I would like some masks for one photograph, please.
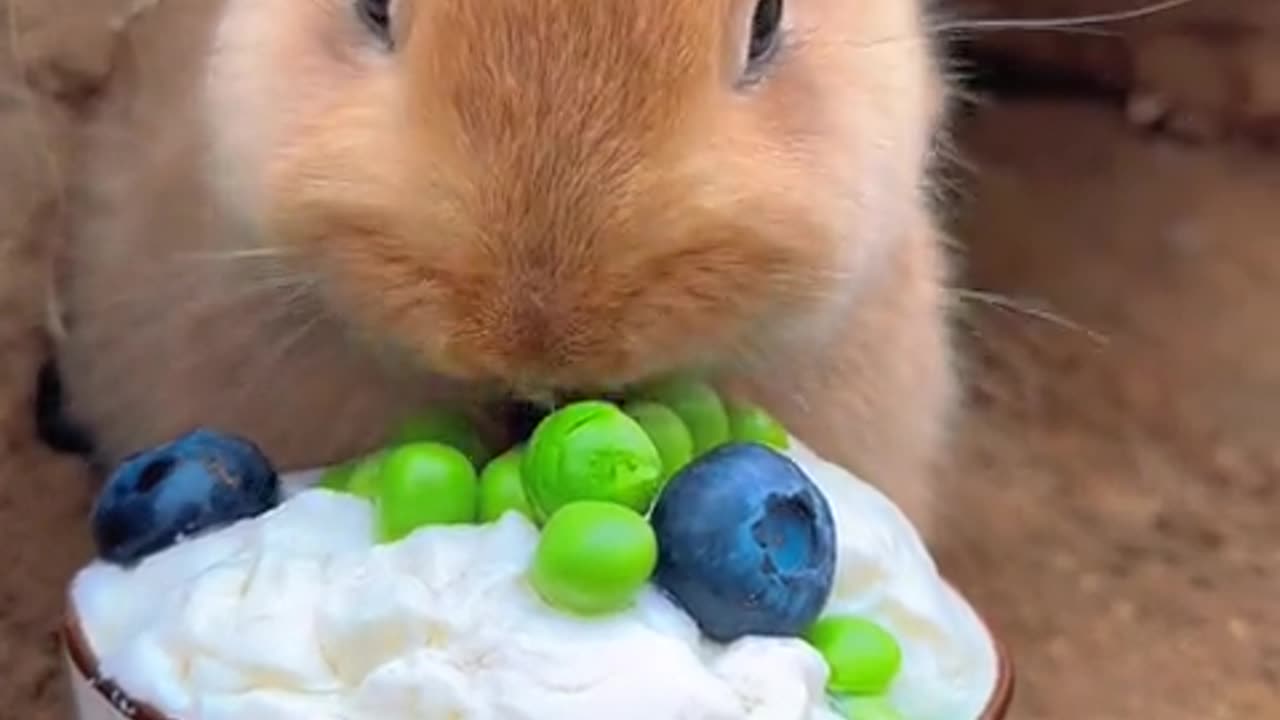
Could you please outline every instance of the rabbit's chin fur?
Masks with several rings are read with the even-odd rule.
[[[90,427],[104,463],[202,424],[255,439],[284,470],[332,462],[372,449],[404,415],[436,402],[460,403],[481,417],[505,394],[613,388],[660,373],[695,368],[711,371],[723,388],[762,403],[813,448],[885,489],[924,530],[931,526],[931,479],[955,396],[946,315],[942,242],[928,209],[926,173],[943,96],[918,6],[898,0],[791,0],[784,45],[770,68],[751,85],[738,78],[753,3],[742,0],[665,0],[618,4],[587,0],[397,0],[393,50],[385,48],[354,16],[352,0],[164,2],[138,18],[87,133],[58,293],[66,328],[58,353],[73,417]]]

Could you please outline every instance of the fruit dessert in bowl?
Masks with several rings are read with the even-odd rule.
[[[341,466],[280,475],[250,441],[203,429],[126,459],[110,476],[94,509],[93,528],[100,555],[72,581],[65,635],[77,717],[83,720],[423,719],[810,720],[998,720],[1012,693],[1008,661],[977,614],[941,577],[912,525],[883,494],[810,450],[760,409],[726,402],[706,384],[682,379],[639,391],[619,402],[586,399],[543,417],[528,437],[494,456],[461,421],[438,415],[414,421],[384,449]]]

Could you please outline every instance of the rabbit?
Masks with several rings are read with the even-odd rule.
[[[934,513],[933,478],[959,403],[949,320],[946,246],[932,207],[929,171],[946,117],[948,87],[919,2],[900,0],[652,0],[637,3],[584,0],[233,0],[187,3],[160,1],[135,18],[79,142],[68,234],[57,275],[57,357],[71,416],[92,430],[98,458],[107,464],[199,425],[251,437],[284,471],[332,463],[371,450],[407,415],[437,403],[465,408],[487,432],[499,432],[501,409],[515,399],[548,407],[569,397],[611,392],[672,373],[701,372],[725,392],[761,404],[808,446],[883,489],[923,529]]]

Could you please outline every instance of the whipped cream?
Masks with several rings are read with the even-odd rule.
[[[316,473],[285,476],[292,497],[271,512],[176,545],[128,570],[98,561],[81,570],[72,584],[71,602],[103,674],[133,696],[180,720],[633,720],[839,720],[824,690],[828,670],[819,655],[800,639],[748,637],[724,646],[704,639],[691,619],[655,587],[647,587],[629,610],[601,618],[572,617],[545,604],[525,580],[539,530],[515,512],[490,525],[423,528],[397,544],[375,544],[372,506],[360,498],[309,487]],[[876,490],[794,441],[790,454],[825,492],[835,516],[839,544],[836,583],[827,611],[855,613],[882,623],[903,644],[904,666],[890,693],[893,702],[910,720],[976,720],[996,683],[996,653],[976,616],[941,579],[916,532],[897,508]]]

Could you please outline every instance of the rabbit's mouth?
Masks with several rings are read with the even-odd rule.
[[[534,422],[562,407],[576,402],[590,400],[602,400],[619,404],[625,402],[626,396],[622,393],[603,393],[547,391],[531,395],[516,395],[509,398],[504,402],[504,413],[514,418],[534,418]]]
[[[594,394],[583,392],[566,392],[548,391],[535,397],[521,396],[513,396],[501,402],[499,409],[499,423],[510,442],[520,442],[528,438],[539,423],[547,416],[559,408],[578,401],[587,400],[601,400],[621,404],[626,400],[621,393]]]

